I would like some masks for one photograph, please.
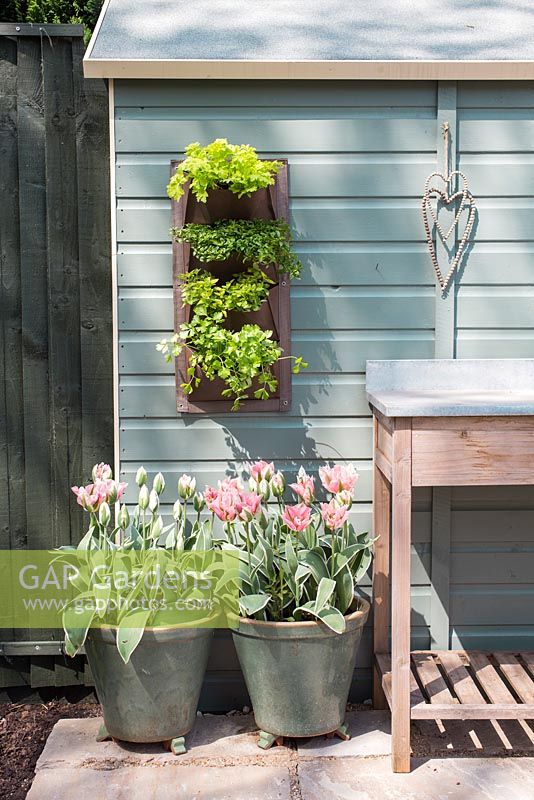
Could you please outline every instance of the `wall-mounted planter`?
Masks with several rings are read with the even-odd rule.
[[[189,190],[189,183],[185,184],[183,196],[177,201],[172,201],[172,226],[178,229],[189,223],[210,224],[223,219],[241,219],[288,220],[288,161],[282,160],[283,165],[276,176],[274,185],[241,198],[226,189],[210,190],[206,204],[199,202]],[[274,264],[265,271],[274,282],[267,299],[258,311],[245,314],[233,313],[228,316],[227,324],[230,329],[238,329],[245,323],[257,324],[264,330],[272,330],[274,338],[286,354],[290,354],[290,277],[279,273]],[[180,282],[178,276],[198,267],[208,270],[219,278],[226,278],[247,268],[238,257],[219,262],[202,263],[194,257],[189,244],[173,241],[173,283],[174,327],[176,332],[182,323],[190,321],[191,307],[183,305]],[[203,379],[190,395],[184,393],[181,384],[187,380],[188,354],[185,348],[175,362],[177,412],[182,413],[223,413],[231,411],[232,401],[221,397],[222,381]],[[247,399],[240,406],[239,412],[288,411],[291,404],[291,361],[285,358],[274,365],[274,373],[278,381],[278,388],[270,398],[265,400]],[[180,162],[171,161],[171,176]]]

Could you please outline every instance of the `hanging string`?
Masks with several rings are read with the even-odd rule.
[[[446,291],[460,262],[471,235],[475,219],[476,209],[476,201],[470,191],[466,176],[459,170],[449,171],[449,159],[450,127],[448,122],[444,122],[442,128],[444,143],[444,173],[434,172],[426,179],[421,206],[426,240],[433,266],[442,292]],[[453,233],[457,231],[459,221],[465,208],[469,208],[465,229],[458,242],[455,255],[447,275],[443,276],[438,260],[433,235],[434,227],[444,245]],[[438,219],[438,206],[435,211],[432,202],[433,197],[444,206],[451,206],[460,199],[459,205],[449,229],[445,232]],[[451,192],[453,182],[456,178],[460,178],[463,183],[461,190]],[[434,178],[440,179],[446,188],[440,188],[432,184]]]

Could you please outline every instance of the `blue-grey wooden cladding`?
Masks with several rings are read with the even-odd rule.
[[[371,425],[364,392],[366,358],[431,358],[441,344],[435,340],[435,318],[441,310],[420,216],[420,198],[425,178],[441,159],[440,88],[436,83],[325,82],[115,81],[115,111],[120,411],[120,459],[123,478],[132,482],[138,464],[167,473],[172,488],[181,471],[194,473],[201,485],[255,457],[274,459],[280,468],[296,469],[301,463],[314,472],[322,460],[353,460],[360,470],[358,501],[351,512],[358,528],[371,526]],[[217,136],[255,145],[264,157],[288,157],[291,223],[305,272],[292,286],[293,351],[306,357],[310,369],[294,379],[293,406],[289,414],[181,418],[175,414],[173,371],[154,349],[156,341],[172,327],[170,211],[165,191],[171,157],[176,159],[191,140],[206,143]],[[534,356],[534,84],[460,84],[454,90],[459,166],[467,172],[480,209],[475,242],[453,299],[450,335],[458,356]],[[530,490],[454,490],[451,502],[451,553],[443,568],[450,621],[447,637],[453,646],[525,645],[534,632],[532,601],[534,499]],[[425,489],[414,497],[414,543],[412,563],[414,640],[420,646],[429,646],[429,625],[440,616],[430,589],[432,562],[432,492]],[[209,681],[219,691],[221,707],[243,696],[235,655],[226,636],[219,637],[211,659]],[[358,697],[369,695],[370,639],[368,631],[357,663]]]
[[[0,304],[2,308],[2,345],[0,349],[0,482],[3,497],[0,506],[0,549],[44,549],[80,540],[84,520],[69,487],[88,476],[94,461],[113,459],[112,397],[109,160],[107,93],[104,81],[84,81],[82,73],[83,42],[81,29],[79,36],[0,36]],[[80,680],[75,674],[82,662],[51,658],[0,660],[0,685],[64,685]],[[2,631],[0,641],[62,639],[61,631]]]

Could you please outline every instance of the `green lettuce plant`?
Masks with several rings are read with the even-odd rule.
[[[228,143],[227,139],[220,138],[203,147],[197,141],[187,146],[185,152],[186,157],[178,166],[167,187],[168,196],[177,201],[184,193],[184,184],[190,180],[191,191],[200,202],[206,202],[209,189],[225,188],[240,197],[251,194],[274,183],[274,177],[282,165],[280,161],[264,161],[259,159],[256,149],[248,145],[235,145]]]
[[[289,274],[291,278],[299,278],[302,266],[298,258],[291,248],[291,237],[289,225],[282,219],[266,220],[260,219],[240,220],[221,220],[209,225],[190,223],[179,229],[174,228],[171,232],[176,241],[189,243],[196,258],[204,263],[212,261],[223,261],[235,255],[239,256],[244,263],[259,268],[277,264],[279,272]]]
[[[272,282],[262,270],[252,267],[222,284],[206,270],[196,269],[181,276],[183,304],[193,307],[190,322],[180,324],[180,330],[169,339],[162,339],[157,346],[168,362],[177,357],[187,348],[188,357],[187,380],[180,385],[186,395],[199,386],[203,376],[210,381],[220,378],[226,384],[221,393],[223,397],[233,399],[232,411],[238,410],[242,402],[252,396],[256,399],[266,399],[277,390],[278,382],[273,371],[274,363],[287,357],[292,360],[295,375],[308,364],[300,357],[284,356],[281,348],[272,338],[272,331],[263,329],[256,324],[245,324],[238,331],[229,330],[225,325],[229,313],[257,311],[266,299]]]

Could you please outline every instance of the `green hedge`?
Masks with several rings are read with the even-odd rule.
[[[88,39],[93,29],[99,14],[103,0],[3,0],[0,9],[0,22],[17,22],[83,24],[86,28],[86,40]]]

